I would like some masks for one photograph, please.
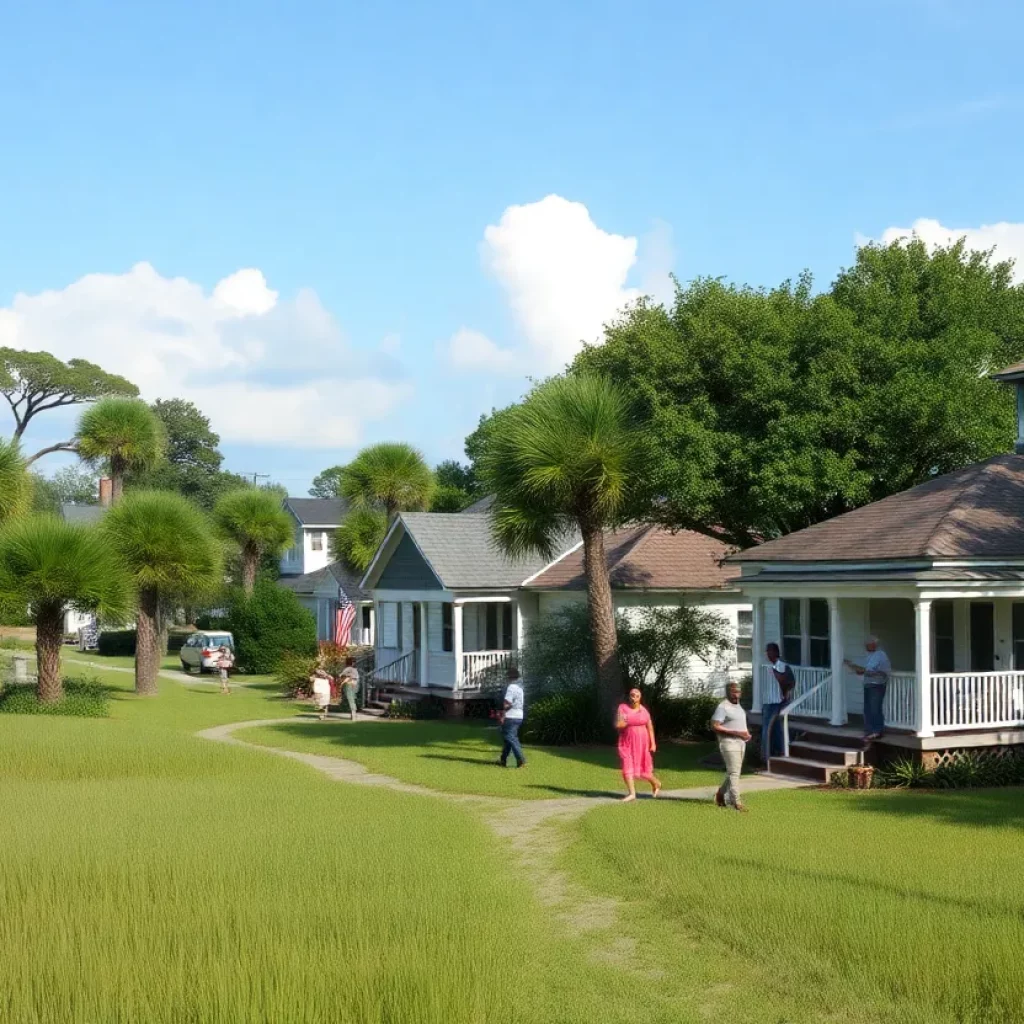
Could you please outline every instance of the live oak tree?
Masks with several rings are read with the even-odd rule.
[[[456,460],[444,460],[436,466],[434,472],[436,486],[431,499],[430,512],[460,512],[481,496],[475,471],[472,466],[464,465]]]
[[[496,498],[490,512],[495,542],[511,557],[533,552],[550,559],[570,532],[577,531],[583,542],[588,607],[599,696],[608,726],[622,695],[623,678],[617,647],[616,623],[604,544],[604,531],[620,522],[631,490],[644,473],[645,448],[621,393],[614,385],[596,376],[580,374],[548,381],[535,388],[522,404],[505,410],[483,446],[478,465],[485,490]]]
[[[51,409],[91,402],[107,396],[138,396],[138,388],[125,378],[108,372],[86,360],[72,359],[65,363],[47,352],[27,352],[4,347],[0,349],[0,392],[9,404],[15,420],[15,438],[20,439],[35,416]],[[29,458],[30,463],[49,452],[72,449],[73,442],[69,440],[40,450]]]
[[[317,498],[334,498],[340,496],[341,477],[345,467],[341,465],[335,465],[324,470],[316,475],[309,490],[310,496]]]
[[[607,329],[605,344],[584,350],[572,372],[599,373],[618,384],[645,426],[653,456],[649,474],[631,496],[634,514],[676,527],[691,528],[740,546],[793,531],[920,483],[930,477],[1013,448],[1013,395],[986,375],[1024,357],[1024,289],[1013,284],[1011,265],[956,244],[930,251],[919,241],[862,247],[852,268],[842,271],[827,292],[814,295],[809,277],[765,291],[704,279],[679,289],[670,308],[639,303]]]

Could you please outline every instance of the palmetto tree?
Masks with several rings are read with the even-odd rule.
[[[486,444],[480,467],[484,483],[496,497],[491,511],[493,535],[499,547],[512,556],[534,553],[553,558],[559,542],[570,531],[578,530],[583,540],[588,604],[601,703],[610,716],[621,698],[622,674],[618,656],[615,617],[604,546],[604,530],[617,523],[626,503],[632,479],[640,472],[642,449],[624,397],[609,383],[599,377],[573,376],[554,379],[537,387],[522,404],[509,410]]]
[[[428,509],[435,485],[434,475],[419,452],[409,444],[389,442],[376,444],[360,451],[354,460],[342,469],[339,488],[341,496],[355,509],[375,508],[383,510],[389,521],[398,511],[417,511]]]
[[[130,612],[133,596],[129,576],[107,538],[98,528],[72,525],[55,516],[39,515],[16,520],[0,531],[0,601],[29,607],[36,626],[37,696],[41,702],[58,701],[63,695],[60,657],[64,634],[64,614],[70,608],[94,612],[108,620],[122,619]]]
[[[157,693],[157,678],[162,652],[159,627],[159,610],[173,601],[187,601],[214,593],[223,583],[222,549],[206,516],[185,498],[171,492],[132,491],[103,517],[101,528],[126,565],[137,590],[137,637],[135,663],[136,693],[150,695]]]
[[[388,521],[386,514],[382,510],[373,508],[362,508],[349,511],[334,534],[332,541],[332,556],[344,562],[353,569],[361,573],[366,571],[387,531]]]
[[[238,545],[241,551],[242,585],[246,594],[252,593],[261,559],[266,555],[278,555],[291,544],[294,538],[293,521],[283,508],[280,497],[274,492],[252,488],[240,488],[227,493],[215,504],[214,517],[217,525],[223,534]]]
[[[26,465],[17,442],[0,439],[0,525],[27,513],[30,507],[32,498],[32,481],[26,470]]]
[[[152,467],[162,459],[166,441],[162,424],[150,407],[140,400],[122,397],[104,398],[84,411],[80,417],[76,437],[76,450],[83,459],[94,464],[105,464],[112,480],[112,503],[116,504],[122,496],[124,477],[129,471],[138,472]]]

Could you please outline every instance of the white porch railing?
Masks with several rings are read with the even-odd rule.
[[[819,686],[823,681],[830,678],[832,672],[827,668],[792,666],[797,683],[793,703],[801,700],[800,715],[804,716],[829,719],[831,713],[831,694],[829,689]],[[781,701],[781,692],[770,664],[761,664],[760,690],[762,697],[762,703],[777,703]],[[814,693],[805,701],[800,699],[812,692]]]
[[[370,699],[372,693],[383,685],[394,685],[403,686],[415,683],[416,679],[416,665],[418,658],[418,652],[411,651],[375,669],[366,676],[364,700]]]
[[[457,689],[479,689],[489,686],[499,685],[504,681],[508,668],[516,663],[517,652],[513,650],[493,650],[485,651],[467,652],[463,654],[461,669],[457,683]]]
[[[932,674],[931,681],[932,724],[935,731],[1005,727],[1024,725],[1024,671],[1000,672]]]
[[[916,673],[892,672],[890,677],[883,706],[885,724],[896,728],[917,729],[918,690]]]
[[[821,704],[827,698],[831,690],[831,672],[827,670],[812,670],[825,673],[820,677],[813,677],[813,685],[800,692],[800,683],[799,679],[796,693],[793,700],[779,712],[783,726],[783,756],[789,758],[790,752],[789,716],[795,710],[800,709],[800,713],[808,716],[812,713],[805,709]]]

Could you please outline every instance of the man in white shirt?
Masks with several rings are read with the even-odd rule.
[[[747,810],[740,799],[739,782],[746,745],[752,736],[747,728],[746,714],[740,703],[741,688],[738,683],[730,683],[726,689],[726,697],[714,711],[711,722],[712,728],[718,736],[719,751],[725,764],[726,776],[715,796],[717,806],[731,806],[740,811]]]
[[[524,720],[525,693],[520,681],[518,669],[510,666],[507,677],[508,682],[503,701],[503,711],[501,717],[501,729],[504,742],[498,763],[502,767],[506,767],[509,754],[513,754],[516,760],[516,768],[525,767],[526,761],[518,737],[519,732]]]
[[[865,733],[864,740],[869,741],[882,737],[885,728],[883,707],[887,686],[892,669],[889,657],[879,646],[877,637],[869,636],[864,644],[868,654],[863,667],[848,660],[843,662],[864,679],[864,692],[863,715]]]

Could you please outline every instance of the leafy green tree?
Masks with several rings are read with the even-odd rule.
[[[691,528],[741,546],[798,529],[920,483],[932,476],[1011,449],[1014,425],[1013,394],[986,376],[1024,355],[1024,290],[1012,283],[1011,266],[957,244],[929,252],[921,241],[865,246],[827,292],[815,296],[808,276],[766,292],[704,279],[679,289],[670,309],[640,303],[607,330],[605,344],[582,352],[572,371],[605,376],[623,390],[646,429],[653,458],[646,479],[633,495],[636,512],[673,527]]]
[[[614,386],[598,377],[579,374],[571,377],[557,378],[536,387],[522,404],[506,411],[484,446],[478,469],[487,492],[496,495],[491,512],[494,536],[498,546],[514,558],[530,552],[552,558],[566,534],[577,530],[582,537],[585,557],[588,608],[600,702],[609,724],[622,695],[622,672],[618,654],[616,624],[604,545],[604,531],[619,522],[631,486],[643,476],[643,449],[625,400]]]
[[[247,595],[252,593],[261,561],[266,557],[278,557],[292,542],[294,537],[292,519],[284,510],[280,498],[272,491],[248,488],[229,491],[219,499],[214,509],[214,518],[223,535],[235,543],[240,549],[242,588]]]
[[[20,452],[20,446],[16,440],[8,441],[0,438],[0,526],[27,513],[30,509],[33,497],[32,480],[26,470],[26,463]]]
[[[250,673],[270,673],[278,669],[285,654],[304,656],[315,654],[317,649],[317,635],[315,618],[311,612],[302,606],[294,593],[269,581],[259,580],[251,596],[237,590],[229,607],[228,626],[234,637],[239,667]]]
[[[54,516],[36,515],[18,519],[0,531],[0,603],[30,607],[36,630],[37,676],[37,697],[42,702],[58,701],[63,695],[61,660],[65,612],[71,608],[93,612],[107,620],[120,620],[130,613],[133,591],[123,565],[104,534],[97,528],[72,525]]]
[[[434,471],[436,485],[429,511],[440,512],[460,512],[480,497],[475,471],[471,466],[464,465],[455,460],[447,460],[440,463]]]
[[[333,498],[341,495],[341,478],[345,468],[341,465],[335,465],[324,470],[315,476],[309,491],[310,496],[318,498]]]
[[[131,491],[104,515],[100,528],[127,567],[137,591],[137,638],[135,662],[136,693],[155,695],[162,651],[161,609],[178,602],[189,603],[215,593],[223,584],[222,549],[215,536],[211,524],[201,510],[182,496],[168,492]]]
[[[38,473],[32,473],[34,489],[33,507],[35,511],[44,511],[58,513],[63,504],[94,505],[98,503],[98,477],[96,473],[76,465],[64,466],[50,477],[45,477]]]
[[[10,405],[15,421],[15,438],[20,439],[35,416],[47,410],[95,401],[106,396],[138,396],[138,389],[125,378],[107,372],[87,360],[73,359],[65,363],[48,353],[23,351],[0,347],[0,392]],[[52,451],[73,449],[73,443],[69,441],[40,450],[30,458],[29,463]]]
[[[146,404],[137,399],[114,397],[103,399],[83,412],[79,421],[77,433],[77,450],[82,458],[95,465],[104,465],[109,472],[112,482],[112,502],[116,504],[122,496],[125,475],[132,471],[141,471],[155,466],[163,457],[166,439],[160,420]]]
[[[365,448],[342,470],[340,492],[353,509],[368,508],[383,509],[389,521],[398,511],[420,511],[429,507],[435,484],[433,475],[419,451],[410,445],[398,442],[384,442]]]
[[[331,540],[333,557],[361,573],[366,571],[388,530],[388,517],[382,510],[373,508],[363,508],[349,511],[333,535]]]

